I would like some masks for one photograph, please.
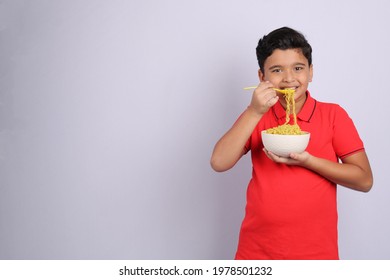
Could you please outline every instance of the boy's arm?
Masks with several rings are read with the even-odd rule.
[[[272,88],[274,86],[269,82],[264,82],[257,87],[253,93],[251,103],[236,122],[216,144],[211,157],[210,164],[215,171],[222,172],[232,168],[245,153],[245,145],[259,121],[262,117],[278,100],[276,93]]]
[[[237,162],[245,153],[245,145],[262,116],[253,111],[249,106],[232,127],[216,144],[213,151],[210,163],[213,169],[218,172],[222,172],[227,170],[233,167]]]
[[[300,154],[291,154],[289,158],[281,158],[267,151],[265,151],[270,158],[276,162],[289,164],[292,165],[299,165],[315,172],[329,180],[335,183],[358,191],[367,192],[370,190],[373,184],[373,177],[368,158],[364,150],[363,150],[342,159],[342,163],[335,162],[313,156],[307,152],[304,152]]]

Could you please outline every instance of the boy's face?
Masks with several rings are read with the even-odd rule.
[[[265,60],[264,67],[264,73],[259,69],[259,77],[262,82],[267,81],[271,82],[274,87],[282,89],[285,88],[293,88],[296,90],[295,95],[295,100],[298,106],[300,100],[303,103],[306,99],[306,92],[308,85],[312,80],[313,73],[313,69],[312,65],[308,65],[308,61],[302,53],[300,49],[291,49],[283,50],[277,49]],[[284,98],[279,98],[283,105]]]

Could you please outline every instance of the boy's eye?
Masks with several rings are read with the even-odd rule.
[[[298,71],[304,70],[303,69],[303,67],[299,66],[295,67],[295,70]]]
[[[278,68],[274,68],[272,71],[272,73],[280,73],[282,70]]]

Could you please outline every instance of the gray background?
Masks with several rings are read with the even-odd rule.
[[[211,171],[209,160],[213,146],[250,102],[250,93],[242,91],[243,86],[257,85],[257,67],[254,49],[260,36],[286,24],[303,32],[313,47],[314,79],[309,88],[316,99],[342,104],[354,120],[365,143],[375,176],[375,185],[370,193],[364,194],[340,187],[338,192],[340,243],[340,251],[342,259],[390,259],[390,246],[388,162],[389,155],[389,49],[390,5],[388,1],[341,1],[281,0],[277,1],[141,0],[80,1],[58,0],[0,1],[0,259],[230,259],[234,257],[240,224],[244,213],[246,187],[251,173],[250,157],[246,157],[230,171],[221,174]]]

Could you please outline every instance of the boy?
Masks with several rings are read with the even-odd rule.
[[[344,110],[339,105],[320,102],[312,98],[307,88],[312,79],[313,69],[311,54],[312,48],[302,34],[288,27],[284,27],[273,31],[259,40],[256,52],[260,69],[258,73],[260,83],[254,91],[249,105],[232,127],[216,144],[211,159],[211,165],[214,170],[220,172],[228,170],[245,154],[250,150],[253,167],[252,177],[248,185],[246,213],[241,227],[236,259],[338,259],[336,184],[341,185],[358,191],[367,192],[371,189],[373,182],[372,172],[361,140],[352,121]],[[260,134],[262,130],[284,124],[286,103],[283,97],[272,88],[294,88],[298,123],[302,130],[311,132],[311,139],[305,152],[297,154],[292,153],[288,158],[280,157],[264,149]]]

